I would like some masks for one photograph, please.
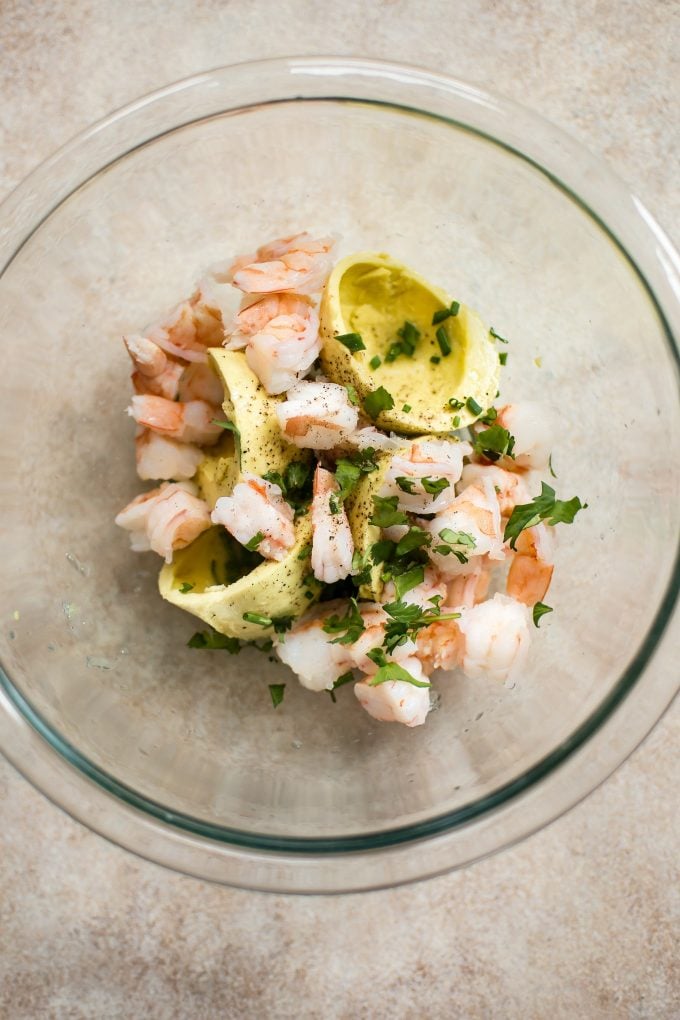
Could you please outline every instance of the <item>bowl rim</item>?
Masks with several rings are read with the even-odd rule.
[[[389,886],[449,870],[508,845],[558,817],[594,789],[633,751],[672,700],[678,685],[657,679],[656,695],[624,742],[602,757],[596,778],[587,766],[576,768],[577,778],[555,803],[555,780],[568,768],[573,773],[593,737],[617,722],[644,672],[651,669],[668,637],[669,624],[679,622],[680,548],[668,584],[645,638],[616,684],[568,738],[510,783],[462,807],[420,822],[369,833],[323,838],[274,836],[221,827],[173,810],[139,794],[93,763],[53,729],[0,668],[0,747],[22,774],[73,817],[136,853],[190,874],[250,888],[300,892],[334,892]],[[38,229],[77,189],[143,144],[207,117],[205,113],[182,121],[184,96],[196,101],[208,116],[222,116],[268,104],[317,100],[369,104],[440,120],[499,145],[544,175],[598,225],[630,265],[659,317],[677,372],[680,356],[675,338],[680,324],[680,261],[670,242],[642,204],[610,170],[562,130],[519,105],[447,76],[402,64],[358,58],[312,56],[253,61],[229,65],[183,79],[129,103],[79,133],[31,172],[0,206],[0,277]],[[503,818],[497,837],[470,844],[471,831]],[[516,819],[517,805],[542,793],[535,818]],[[252,98],[233,106],[223,105],[238,90]],[[82,152],[89,154],[93,172],[81,178]],[[517,148],[515,139],[533,129],[533,143]],[[154,135],[154,110],[170,122]],[[467,121],[451,116],[454,107],[466,110]],[[129,146],[134,130],[148,135]],[[360,876],[354,874],[359,856],[363,863]],[[406,103],[407,94],[423,101]],[[53,182],[59,181],[55,202]]]

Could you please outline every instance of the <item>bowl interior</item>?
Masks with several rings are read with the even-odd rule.
[[[670,576],[678,519],[678,472],[663,438],[679,432],[673,370],[662,321],[634,266],[585,207],[535,167],[502,145],[441,119],[375,104],[328,101],[280,103],[188,123],[115,160],[60,204],[21,248],[0,280],[0,342],[5,355],[0,488],[5,523],[0,538],[3,573],[1,659],[14,684],[58,739],[122,786],[169,812],[259,840],[370,836],[389,841],[391,831],[459,811],[480,811],[504,788],[566,743],[626,675],[649,632]],[[304,691],[283,666],[254,651],[238,655],[188,649],[185,642],[201,624],[160,600],[156,586],[159,561],[153,554],[133,555],[112,517],[142,486],[135,476],[127,362],[120,334],[138,331],[190,292],[206,267],[263,240],[303,228],[339,235],[338,255],[365,248],[388,251],[478,310],[510,343],[500,400],[542,399],[556,422],[553,463],[558,494],[590,503],[574,525],[560,527],[556,577],[548,600],[556,611],[541,623],[525,673],[511,690],[454,673],[436,678],[439,705],[423,727],[414,730],[378,724],[363,713],[348,687],[336,699]],[[274,711],[266,684],[286,681],[285,703]]]

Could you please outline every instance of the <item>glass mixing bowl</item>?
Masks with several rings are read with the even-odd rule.
[[[676,689],[677,615],[680,430],[677,378],[679,268],[673,250],[649,214],[612,174],[567,136],[532,114],[455,80],[407,67],[356,60],[306,58],[240,65],[196,76],[142,99],[91,128],[36,170],[6,202],[0,214],[0,325],[3,363],[0,563],[2,567],[0,745],[11,761],[48,796],[93,829],[143,856],[194,875],[247,887],[295,891],[342,891],[396,884],[465,864],[536,830],[593,789],[636,746],[663,711]],[[284,668],[249,650],[237,656],[185,647],[198,622],[159,599],[156,556],[133,554],[112,517],[142,487],[134,473],[127,359],[121,341],[189,293],[206,266],[271,237],[304,228],[340,234],[344,250],[384,249],[470,304],[510,341],[502,397],[547,401],[560,424],[553,457],[559,495],[587,500],[590,507],[561,532],[551,614],[536,634],[528,668],[513,690],[451,674],[438,679],[439,707],[417,730],[379,724],[362,712],[348,688],[332,700],[303,690]],[[288,681],[284,704],[273,710],[267,683]]]

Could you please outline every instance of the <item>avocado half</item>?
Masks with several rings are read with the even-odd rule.
[[[338,262],[330,276],[322,296],[320,318],[323,343],[321,358],[324,371],[332,381],[355,387],[361,399],[383,386],[393,398],[394,408],[382,411],[376,418],[377,426],[407,434],[442,433],[467,426],[492,404],[497,392],[500,366],[493,339],[477,314],[461,302],[456,313],[433,325],[433,315],[451,307],[452,299],[445,291],[432,285],[413,270],[382,253],[360,252]],[[385,358],[407,320],[421,332],[413,356],[401,355],[390,361]],[[337,339],[338,334],[359,333],[366,349],[353,352]],[[436,335],[442,327],[451,352],[444,355]],[[483,410],[474,414],[466,404],[470,397]],[[450,398],[462,402],[462,408],[451,409]],[[373,369],[370,364],[377,355],[381,364]]]

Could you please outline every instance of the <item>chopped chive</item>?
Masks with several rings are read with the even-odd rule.
[[[459,428],[460,424],[460,417],[461,416],[457,415],[453,417],[452,421],[452,425],[454,429],[455,429]]]
[[[465,405],[465,401],[454,397],[450,397],[446,404],[453,410],[458,410],[462,409]]]
[[[476,401],[473,397],[468,397],[466,401],[466,405],[469,411],[474,414],[477,415],[481,414],[483,409]]]
[[[218,426],[224,429],[232,432],[236,435],[240,437],[240,431],[236,425],[232,422],[227,420],[222,420],[212,419],[211,424]]]
[[[492,326],[489,330],[490,336],[499,341],[506,344],[508,343],[508,340],[504,338],[499,334],[495,331]]]
[[[369,362],[369,367],[374,370],[378,368],[381,363],[381,359],[378,355],[374,355]]]
[[[440,326],[437,330],[435,335],[442,355],[444,357],[448,356],[452,350],[449,338],[445,326]]]
[[[439,364],[441,360],[441,356],[431,356],[429,361],[433,364]]]
[[[460,303],[457,301],[453,301],[450,307],[442,309],[434,313],[432,320],[432,325],[436,325],[444,321],[449,317],[454,317],[458,314],[460,307]]]
[[[304,560],[310,555],[312,548],[311,544],[306,544],[300,551],[297,558],[299,560]]]
[[[285,684],[268,684],[273,707],[276,708],[281,704],[284,698],[285,689],[286,685]]]
[[[264,538],[264,534],[261,532],[257,532],[249,541],[244,544],[244,547],[250,551],[256,551]]]
[[[552,452],[549,457],[548,465],[550,474],[553,478],[557,478],[557,476],[555,472],[554,471],[552,463]]]
[[[408,404],[404,404],[402,408],[402,412],[404,413],[408,413],[412,410],[411,405]]]
[[[505,366],[507,362],[508,352],[506,351],[501,351],[498,356],[499,360],[501,366]]]
[[[360,334],[355,332],[335,336],[335,339],[344,345],[352,354],[365,349],[367,349]]]
[[[187,582],[183,582],[179,588],[179,592],[185,594],[189,592],[194,588],[194,584]]]
[[[272,626],[273,621],[270,617],[254,612],[247,612],[243,614],[243,620],[263,627],[268,627]]]

